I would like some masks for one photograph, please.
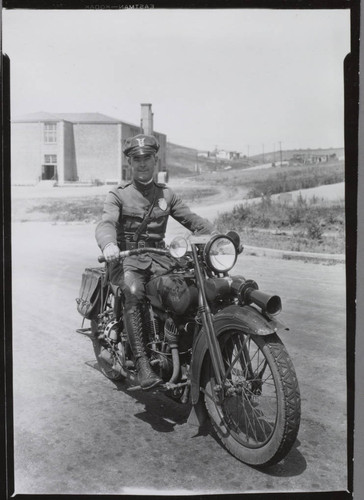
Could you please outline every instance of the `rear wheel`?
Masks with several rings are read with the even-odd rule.
[[[217,386],[210,360],[207,359],[205,375],[205,404],[214,428],[219,438],[227,449],[240,460],[251,465],[270,465],[278,462],[286,456],[296,439],[300,422],[300,396],[298,383],[294,368],[287,351],[277,335],[261,336],[249,335],[237,330],[229,330],[221,335],[219,339],[226,371],[224,389]]]
[[[123,353],[121,349],[121,344],[119,344],[119,348],[109,337],[101,340],[97,338],[98,330],[98,326],[96,320],[91,320],[91,330],[94,337],[93,340],[93,348],[100,371],[109,379],[115,381],[123,380],[128,375],[122,367]]]

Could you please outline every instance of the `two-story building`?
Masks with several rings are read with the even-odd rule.
[[[34,185],[42,181],[54,181],[59,185],[75,182],[106,182],[115,183],[125,180],[129,180],[131,175],[130,168],[122,151],[123,142],[127,138],[142,132],[155,135],[161,146],[159,154],[158,172],[166,171],[166,135],[153,131],[153,117],[150,104],[142,104],[141,122],[140,126],[132,124],[98,113],[50,113],[42,112],[30,114],[13,119],[11,127],[11,180],[14,185]]]

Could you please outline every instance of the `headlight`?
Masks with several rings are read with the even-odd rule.
[[[229,271],[235,264],[237,257],[237,250],[231,238],[227,236],[223,235],[216,235],[208,242],[205,248],[204,255],[207,265],[214,271],[218,273],[223,272]]]
[[[180,258],[184,256],[186,253],[188,248],[188,244],[185,238],[181,237],[175,237],[171,242],[169,247],[169,251],[172,256],[176,258]]]

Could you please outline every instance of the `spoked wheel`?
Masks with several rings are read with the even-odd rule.
[[[261,336],[249,335],[237,330],[222,333],[220,343],[226,372],[222,390],[217,386],[210,361],[207,365],[207,375],[205,385],[205,404],[214,428],[225,447],[238,459],[250,465],[271,465],[278,462],[286,456],[296,439],[300,422],[300,396],[298,383],[294,368],[287,351],[277,335]]]
[[[120,362],[113,348],[105,341],[94,338],[93,343],[94,352],[97,360],[100,371],[109,379],[115,381],[119,381],[124,379],[127,375]],[[97,322],[91,319],[91,329],[93,333],[97,332]]]

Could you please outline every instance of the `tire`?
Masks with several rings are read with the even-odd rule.
[[[229,330],[221,334],[219,339],[225,366],[228,389],[219,401],[214,395],[219,394],[209,356],[204,366],[204,394],[205,404],[214,429],[223,445],[237,458],[248,465],[265,466],[276,464],[287,455],[296,440],[300,423],[300,395],[297,378],[292,362],[282,342],[276,334],[265,336],[248,335],[239,330]]]
[[[97,362],[100,370],[104,376],[113,381],[120,381],[126,378],[127,374],[126,374],[112,349],[103,341],[93,338],[93,347]],[[97,323],[95,320],[91,320],[91,331],[96,338],[97,331]]]

